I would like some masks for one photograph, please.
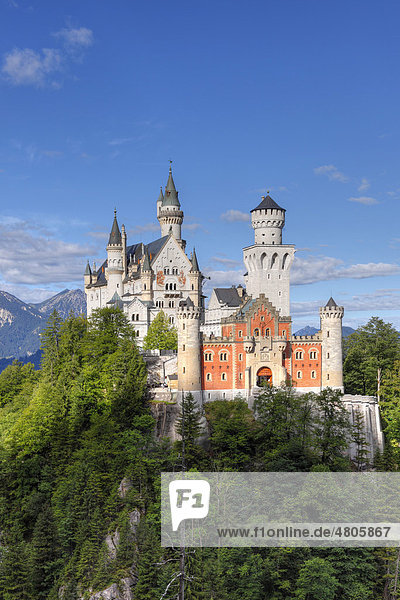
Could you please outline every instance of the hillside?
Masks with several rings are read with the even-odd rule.
[[[78,289],[70,291],[66,289],[42,303],[36,304],[27,304],[8,292],[0,291],[0,359],[10,359],[30,356],[37,352],[40,346],[40,332],[44,327],[50,314],[56,309],[64,319],[71,312],[78,314],[86,311],[86,304],[84,292]]]

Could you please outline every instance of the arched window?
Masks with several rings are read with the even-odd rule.
[[[241,338],[243,333],[242,330],[239,330],[238,333],[238,337]]]
[[[259,329],[257,328],[255,329],[254,330],[254,336],[257,337],[259,336]]]
[[[226,381],[227,379],[227,375],[224,371],[222,374],[221,372],[221,379],[222,381]]]
[[[298,371],[297,374],[297,379],[301,379],[302,377],[302,371]]]
[[[241,353],[239,353],[238,358],[239,361],[242,361],[243,359],[243,354]]]
[[[309,353],[310,360],[316,360],[317,358],[317,351],[315,350],[310,350]]]
[[[288,266],[289,258],[289,254],[286,253],[283,258],[282,264],[282,268],[285,269],[287,269],[289,265]]]
[[[261,264],[262,269],[268,269],[268,261],[266,253],[263,253],[260,258]]]
[[[297,360],[302,360],[303,358],[303,351],[301,350],[297,350],[295,354],[296,361]]]
[[[220,357],[220,361],[226,362],[228,359],[228,353],[225,351],[221,351],[219,355]]]
[[[277,268],[278,266],[278,254],[276,253],[274,253],[271,260],[271,268]]]
[[[311,373],[311,377],[312,379],[316,379],[316,371],[312,371]]]
[[[169,317],[169,322],[170,324],[174,324],[174,317],[172,316]]]
[[[213,353],[211,352],[205,352],[204,354],[204,358],[205,362],[209,362],[213,361]]]
[[[206,381],[212,381],[212,375],[211,373],[207,373],[206,377]]]
[[[270,330],[268,327],[265,331],[265,337],[269,337],[270,335]]]

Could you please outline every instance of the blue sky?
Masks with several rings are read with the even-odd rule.
[[[238,283],[243,273],[242,248],[254,240],[247,216],[266,191],[287,210],[284,241],[298,247],[292,274],[291,300],[294,325],[318,324],[318,306],[332,295],[345,307],[345,324],[357,326],[376,314],[400,327],[399,206],[400,6],[398,2],[296,0],[256,1],[159,1],[62,0],[58,1],[0,0],[0,287],[27,301],[38,301],[66,287],[81,287],[86,258],[102,260],[115,206],[132,242],[159,237],[155,209],[160,185],[165,186],[170,158],[185,217],[185,236],[190,251],[194,244],[200,264],[216,287]]]

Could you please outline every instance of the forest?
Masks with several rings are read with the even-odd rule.
[[[89,321],[82,316],[62,319],[54,311],[42,335],[43,358],[40,371],[16,361],[0,373],[0,600],[85,600],[101,598],[96,591],[111,590],[107,598],[131,598],[135,600],[173,600],[181,598],[181,550],[160,547],[160,472],[165,471],[341,471],[372,469],[397,472],[399,463],[400,419],[400,337],[392,326],[375,317],[349,337],[345,348],[345,391],[379,396],[386,441],[384,453],[378,454],[373,465],[367,463],[368,449],[360,420],[351,426],[339,392],[327,388],[319,394],[296,395],[291,388],[264,388],[251,411],[243,399],[208,403],[202,415],[190,394],[186,396],[176,426],[182,440],[156,439],[145,362],[136,346],[134,332],[123,314],[114,307],[95,311]],[[394,600],[400,597],[398,578],[400,553],[395,549],[371,548],[204,548],[185,551],[185,600]],[[357,445],[357,457],[351,462],[345,452],[350,440]],[[204,421],[209,438],[202,442]]]

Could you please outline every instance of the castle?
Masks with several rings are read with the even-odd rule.
[[[251,212],[251,223],[254,230],[254,244],[243,249],[243,258],[247,271],[244,276],[246,287],[214,288],[206,310],[202,288],[204,277],[200,270],[194,248],[189,259],[186,253],[186,241],[182,239],[181,230],[184,217],[170,167],[165,192],[161,189],[156,205],[161,237],[152,242],[128,245],[125,227],[120,230],[115,212],[107,247],[107,258],[98,269],[87,264],[84,279],[88,317],[95,308],[118,305],[134,326],[138,346],[141,347],[149,326],[161,310],[165,312],[171,324],[177,327],[178,335],[177,361],[171,360],[177,381],[178,397],[190,391],[200,404],[217,399],[245,398],[250,405],[264,385],[291,384],[299,392],[318,392],[329,387],[343,391],[342,352],[342,322],[344,309],[331,298],[320,309],[320,330],[312,336],[296,336],[292,334],[290,311],[290,271],[294,258],[295,246],[281,243],[286,211],[267,194]],[[383,437],[376,397],[346,395],[342,398],[353,422],[357,411],[363,415],[366,438],[372,457],[376,448],[383,449]],[[350,444],[350,455],[355,453],[354,445]]]
[[[202,288],[203,278],[194,249],[190,258],[186,254],[186,241],[182,239],[181,230],[184,217],[170,167],[165,192],[161,189],[156,205],[161,237],[149,244],[137,243],[128,246],[125,226],[119,227],[115,213],[107,247],[107,258],[98,270],[87,265],[84,277],[88,316],[96,307],[117,306],[123,310],[135,329],[138,343],[140,347],[150,325],[161,309],[167,314],[170,323],[178,328],[178,389],[201,395],[203,400],[232,398],[239,394],[248,398],[263,384],[278,386],[290,381],[299,391],[319,391],[325,387],[343,389],[342,362],[342,329],[343,307],[339,307],[332,298],[320,309],[321,329],[315,336],[292,336],[290,310],[290,273],[295,251],[294,246],[282,243],[282,233],[285,223],[285,211],[268,194],[251,212],[251,221],[254,232],[254,244],[243,249],[246,287],[216,288],[212,292],[208,308],[204,310]]]

